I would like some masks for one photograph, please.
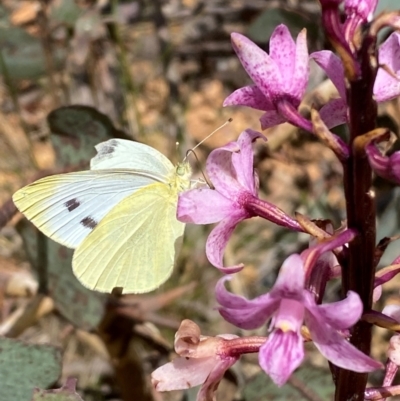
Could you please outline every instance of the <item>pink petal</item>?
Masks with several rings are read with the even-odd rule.
[[[394,32],[389,37],[379,48],[379,64],[384,65],[399,77],[400,71],[400,33]],[[383,69],[379,67],[374,86],[374,94],[376,101],[381,102],[390,100],[400,95],[400,80],[393,77]]]
[[[215,399],[215,392],[217,389],[219,384],[223,377],[225,372],[236,362],[238,358],[230,357],[225,359],[218,361],[207,378],[200,390],[197,396],[196,401],[210,401]]]
[[[395,182],[400,183],[400,153],[399,151],[395,151],[390,157],[390,163],[391,177]]]
[[[389,170],[390,172],[390,161],[388,157],[381,154],[374,143],[371,143],[365,147],[366,152],[368,159],[370,165],[376,174],[384,178],[390,178]]]
[[[230,200],[223,196],[218,191],[206,188],[196,189],[186,191],[179,194],[177,210],[177,219],[185,223],[206,224],[214,223],[222,220],[234,212],[235,208]]]
[[[347,105],[345,101],[341,98],[337,99],[332,99],[319,110],[320,117],[328,128],[332,128],[347,122]]]
[[[274,315],[271,325],[276,329],[280,329],[285,332],[290,331],[295,332],[299,332],[302,326],[304,319],[305,307],[303,303],[289,298],[283,298],[280,303],[279,308]]]
[[[310,57],[312,59],[323,69],[328,77],[332,82],[338,90],[340,96],[345,102],[346,98],[346,92],[344,76],[344,70],[343,65],[340,58],[330,51],[326,50],[321,50],[323,51],[318,51],[311,54]]]
[[[223,105],[224,107],[229,106],[235,105],[240,106],[246,106],[251,107],[255,109],[262,110],[269,110],[274,108],[269,98],[267,98],[255,85],[251,85],[240,88],[235,91],[225,99]]]
[[[265,344],[261,346],[259,353],[259,362],[261,367],[279,387],[284,385],[296,368],[300,365],[304,358],[304,352],[303,341],[301,335],[291,331],[284,333],[280,330],[275,330],[268,338]]]
[[[271,316],[278,308],[280,300],[278,299],[273,299],[268,293],[256,298],[252,300],[248,300],[243,297],[235,295],[226,290],[224,283],[228,278],[222,278],[217,283],[215,292],[217,302],[222,306],[219,309],[220,314],[229,322],[243,329],[252,329],[257,328],[266,323]]]
[[[269,55],[250,40],[241,34],[236,33],[232,33],[231,36],[232,45],[238,56],[244,68],[253,81],[263,94],[269,99],[274,96],[281,93],[282,86],[279,70],[274,60]]]
[[[300,102],[305,92],[307,85],[309,77],[309,58],[308,51],[306,34],[306,30],[304,28],[299,34],[296,41],[296,46],[295,65],[294,74],[292,82],[286,80],[287,91]]]
[[[237,152],[241,150],[236,142],[232,142],[224,146],[213,150],[208,156],[206,164],[206,170],[208,175],[216,190],[229,199],[236,198],[240,192],[244,189],[239,183],[236,178],[236,173],[232,161],[232,152]]]
[[[233,273],[241,270],[244,265],[242,264],[226,267],[223,266],[223,253],[230,237],[237,224],[241,221],[249,217],[251,217],[243,210],[238,210],[230,215],[231,216],[223,220],[213,229],[208,238],[206,244],[206,254],[209,262],[225,273]]]
[[[361,317],[363,310],[363,306],[360,298],[358,294],[352,291],[349,291],[346,298],[340,301],[328,304],[319,305],[317,306],[312,298],[311,292],[309,293],[305,300],[307,309],[312,309],[315,316],[319,314],[322,320],[337,330],[344,330],[354,325]],[[318,311],[314,311],[316,307]]]
[[[378,286],[374,288],[373,293],[373,303],[377,302],[380,298],[382,294],[382,287],[383,286],[379,285]]]
[[[219,308],[219,312],[224,319],[230,323],[242,329],[248,330],[252,330],[260,327],[263,325],[265,325],[275,311],[280,301],[268,297],[268,304],[265,298],[265,305],[260,303],[260,305],[256,305],[257,299],[248,302],[254,302],[252,305],[246,308],[235,309],[225,308]]]
[[[252,146],[253,142],[258,138],[261,138],[266,141],[267,139],[265,136],[258,132],[250,129],[247,129],[241,133],[237,141],[240,151],[238,152],[232,153],[232,162],[236,175],[237,179],[240,184],[254,195],[256,196],[255,180],[254,173],[254,154]]]
[[[280,270],[276,281],[270,293],[275,297],[286,298],[301,300],[303,299],[304,282],[305,278],[304,267],[303,260],[299,254],[293,254],[288,257],[284,262]]]
[[[285,25],[281,24],[276,27],[271,36],[270,41],[270,56],[277,65],[278,70],[282,80],[282,86],[290,88],[290,85],[294,84],[293,78],[295,67],[296,46],[288,29]]]
[[[378,0],[345,0],[345,10],[346,14],[350,17],[355,14],[361,17],[363,21],[367,22],[371,20],[374,12],[376,8]]]
[[[400,322],[400,306],[395,304],[387,304],[382,311],[382,314],[384,314],[399,322]]]
[[[264,130],[266,129],[286,122],[286,119],[279,114],[276,110],[270,110],[272,111],[267,111],[260,117],[261,129]]]
[[[374,360],[357,349],[341,336],[321,319],[320,315],[315,315],[308,309],[305,316],[305,322],[310,331],[312,339],[315,345],[324,356],[335,365],[339,367],[357,372],[369,372],[384,367],[381,363]]]
[[[153,372],[151,376],[152,383],[157,391],[167,391],[185,389],[193,387],[198,385],[204,383],[216,363],[216,358],[193,358],[188,359],[179,357],[170,362],[160,367]]]

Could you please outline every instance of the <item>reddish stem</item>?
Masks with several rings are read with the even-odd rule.
[[[375,50],[375,38],[365,36],[361,48],[353,55],[360,67],[360,74],[357,79],[349,80],[348,99],[350,126],[350,157],[345,165],[344,178],[348,227],[355,229],[360,233],[349,245],[349,255],[346,265],[342,266],[342,284],[343,294],[350,290],[357,292],[361,297],[365,313],[371,309],[375,268],[374,255],[376,237],[375,216],[375,203],[371,193],[372,173],[367,158],[360,152],[354,152],[353,145],[355,138],[372,130],[376,127],[377,108],[376,103],[373,99],[373,89],[376,73],[376,67],[371,65],[371,56]],[[342,369],[338,369],[336,394],[334,398],[338,401],[356,399],[362,400],[367,382],[368,373],[357,373]],[[371,324],[360,320],[353,328],[351,334],[351,343],[366,354],[370,354],[371,334]]]

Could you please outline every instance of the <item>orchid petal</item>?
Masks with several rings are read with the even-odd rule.
[[[338,90],[340,96],[344,101],[346,98],[346,91],[344,77],[344,70],[343,65],[341,59],[332,52],[328,50],[321,50],[323,51],[318,51],[311,54],[310,57],[312,59],[323,69],[328,77],[332,82]]]
[[[377,5],[378,0],[345,0],[345,11],[348,16],[356,15],[360,17],[364,22],[369,22],[372,18]]]
[[[248,300],[243,297],[235,295],[226,290],[224,283],[227,279],[223,279],[219,280],[216,287],[216,301],[222,306],[219,310],[220,314],[229,322],[243,329],[252,329],[257,328],[264,324],[277,309],[279,305],[279,300],[272,298],[268,293],[252,300]]]
[[[261,367],[271,378],[278,386],[284,385],[294,371],[301,363],[304,358],[304,350],[302,337],[297,333],[291,331],[284,333],[280,330],[275,330],[268,338],[265,344],[260,347],[259,356],[259,362]]]
[[[285,77],[285,82],[282,82],[282,85],[289,88],[294,84],[293,79],[294,71],[296,66],[294,62],[296,54],[296,45],[288,29],[285,25],[281,24],[276,27],[271,36],[270,39],[269,53],[271,57],[277,65],[281,77]]]
[[[231,142],[225,146],[213,150],[208,156],[206,164],[206,170],[208,175],[216,190],[229,199],[234,198],[238,193],[244,189],[239,183],[236,178],[236,173],[232,161],[232,152],[239,151],[241,150],[236,142]]]
[[[252,301],[250,301],[245,298],[241,296],[236,295],[228,291],[225,287],[225,283],[231,279],[231,276],[226,276],[219,279],[217,283],[215,288],[215,292],[216,300],[219,304],[226,308],[239,309],[248,308]]]
[[[164,365],[155,370],[151,375],[152,383],[157,391],[167,391],[185,389],[193,387],[204,383],[213,367],[215,366],[216,362],[215,358],[189,358],[189,359],[178,357],[171,362]]]
[[[398,322],[400,322],[400,306],[395,304],[387,304],[382,311],[382,314],[384,314],[390,317]]]
[[[218,268],[225,273],[233,273],[243,269],[243,264],[228,267],[224,267],[222,260],[224,251],[230,236],[239,222],[251,216],[245,210],[237,210],[236,212],[231,214],[231,216],[221,221],[211,232],[206,243],[206,255],[211,264]]]
[[[223,107],[236,105],[239,106],[247,106],[255,109],[262,110],[272,110],[275,108],[269,98],[264,95],[255,85],[251,85],[240,88],[235,91],[224,100]]]
[[[345,100],[341,98],[333,99],[323,106],[319,111],[320,116],[324,123],[328,128],[332,128],[347,122],[347,105]]]
[[[196,401],[210,401],[214,399],[214,395],[217,388],[225,373],[238,359],[233,357],[228,357],[228,358],[218,361],[213,368],[210,373],[206,380],[202,386],[197,396]]]
[[[304,28],[299,34],[296,41],[296,46],[295,65],[293,78],[292,82],[285,79],[288,92],[298,100],[298,103],[300,103],[301,99],[305,93],[309,77],[309,58],[308,51],[306,34],[306,30]]]
[[[260,118],[261,129],[264,130],[266,129],[286,122],[286,119],[280,115],[277,111],[273,110],[269,111],[266,111]]]
[[[397,75],[400,73],[400,33],[394,32],[389,37],[379,48],[379,64],[384,65]],[[397,79],[381,68],[379,68],[377,74],[374,86],[374,94],[376,101],[381,102],[390,100],[400,95],[400,81],[398,77]]]
[[[396,151],[389,157],[390,163],[391,177],[395,182],[400,183],[400,152],[398,151]]]
[[[250,40],[241,34],[236,33],[232,33],[231,36],[232,45],[237,54],[240,61],[246,71],[256,85],[267,98],[271,99],[281,93],[281,76],[278,68],[274,60],[269,55]]]
[[[274,297],[288,298],[298,300],[302,300],[304,287],[305,277],[303,260],[299,254],[292,254],[284,262],[279,272],[279,274],[273,288],[270,292]]]
[[[349,291],[346,298],[340,301],[328,304],[319,305],[317,306],[312,298],[311,292],[305,298],[306,309],[312,309],[314,315],[319,314],[324,321],[335,329],[340,330],[346,329],[354,325],[361,317],[363,310],[362,302],[358,294],[352,291]],[[318,312],[314,310],[318,308]]]
[[[335,365],[342,368],[356,372],[369,372],[384,366],[381,363],[374,360],[357,349],[345,339],[338,334],[332,327],[325,323],[323,319],[320,315],[314,315],[315,309],[312,311],[308,308],[305,315],[305,322],[310,331],[312,339],[315,345],[324,356]]]
[[[256,196],[255,180],[254,175],[254,153],[252,148],[252,144],[257,138],[261,138],[267,140],[265,136],[258,132],[250,129],[246,129],[239,137],[237,143],[240,149],[240,152],[236,152],[232,154],[232,162],[234,169],[236,173],[237,179],[240,184],[254,195]]]
[[[235,208],[231,201],[216,191],[208,188],[202,188],[185,191],[179,194],[177,210],[177,219],[182,222],[200,224],[208,224],[217,222],[222,220],[234,212]]]
[[[279,304],[279,300],[274,299],[270,297],[262,304],[258,305],[255,303],[249,305],[245,308],[236,309],[224,308],[219,308],[219,312],[224,319],[230,323],[242,329],[248,330],[252,330],[261,327],[272,315],[276,310]],[[257,301],[253,300],[252,302]]]

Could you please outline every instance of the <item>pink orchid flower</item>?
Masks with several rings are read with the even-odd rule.
[[[201,384],[202,386],[197,396],[197,401],[204,400],[210,401],[214,399],[214,394],[224,374],[238,359],[240,355],[232,356],[226,346],[230,339],[237,338],[237,336],[229,334],[220,335],[216,337],[201,336],[199,327],[193,322],[189,320],[183,320],[175,336],[175,350],[179,357],[155,370],[151,376],[152,383],[157,391],[166,391],[187,389]]]
[[[300,332],[304,320],[314,344],[327,359],[337,366],[358,372],[368,372],[382,367],[381,363],[375,361],[355,348],[339,333],[353,325],[360,319],[363,309],[360,297],[354,292],[349,291],[346,299],[331,304],[317,305],[311,292],[304,288],[305,280],[304,263],[301,255],[293,254],[283,264],[276,282],[270,292],[251,300],[232,294],[226,290],[224,284],[227,278],[220,279],[216,288],[216,297],[221,306],[219,310],[222,316],[229,322],[243,329],[254,329],[261,326],[271,319],[270,328],[271,333],[259,352],[259,364],[278,386],[283,386],[292,373],[301,363],[304,357],[303,339]]]
[[[370,165],[376,174],[386,179],[394,182],[400,185],[400,151],[395,152],[389,156],[383,155],[377,147],[375,143],[372,142],[366,146],[365,149],[368,159]]]
[[[276,206],[258,198],[258,180],[254,172],[252,143],[258,138],[267,139],[258,132],[248,129],[241,134],[236,142],[232,142],[211,152],[206,162],[206,171],[215,189],[206,188],[194,189],[181,193],[178,200],[177,219],[185,223],[206,224],[220,222],[209,235],[206,245],[206,254],[209,262],[226,273],[233,273],[243,268],[243,264],[227,267],[222,266],[223,253],[229,238],[237,225],[241,221],[255,216],[259,216],[282,226],[298,231],[302,231],[300,225]]]
[[[400,80],[394,76],[400,77],[400,33],[394,32],[388,38],[379,48],[379,64],[390,70],[395,76],[390,75],[384,68],[379,67],[373,90],[376,102],[382,102],[396,98],[400,95]],[[347,108],[346,103],[346,95],[344,75],[344,69],[340,58],[330,51],[325,50],[314,52],[310,56],[326,73],[338,90],[340,98],[336,100],[337,109],[332,112],[339,115],[345,112]],[[323,114],[323,119],[327,117]],[[325,119],[325,123],[329,126]]]
[[[346,37],[349,42],[355,35],[357,29],[361,24],[366,23],[371,21],[374,13],[377,6],[378,0],[345,0],[344,5],[345,12],[347,16],[343,29]]]
[[[394,31],[379,48],[379,65],[387,67],[394,75],[389,74],[385,69],[379,67],[374,86],[374,96],[377,102],[381,102],[393,99],[400,95],[400,33]]]
[[[345,12],[348,19],[357,17],[360,22],[369,22],[372,20],[375,10],[377,6],[378,0],[345,0],[344,3]]]
[[[270,39],[270,54],[266,53],[251,41],[242,35],[233,32],[231,36],[232,44],[243,66],[253,81],[255,85],[247,86],[237,90],[225,99],[224,106],[235,105],[243,105],[265,111],[260,120],[263,129],[295,119],[295,125],[298,125],[297,109],[305,92],[309,74],[308,63],[308,53],[305,29],[299,34],[295,44],[286,25],[279,25],[274,31]]]

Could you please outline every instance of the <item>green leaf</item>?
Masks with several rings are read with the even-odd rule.
[[[0,64],[0,74],[4,74],[4,66],[10,79],[18,80],[25,79],[36,79],[46,74],[47,70],[46,62],[42,44],[40,39],[32,36],[22,29],[14,26],[10,24],[7,11],[2,7],[0,10],[0,49],[2,62]],[[52,54],[53,60],[56,66],[59,67],[65,59],[66,53],[65,49],[55,48]]]
[[[75,1],[67,0],[59,0],[51,3],[50,14],[50,20],[61,23],[63,23],[70,27],[74,26],[77,20],[83,11],[79,8]]]
[[[308,401],[311,399],[306,397],[302,391],[304,389],[313,393],[323,400],[329,401],[333,399],[335,390],[331,375],[329,371],[320,367],[316,367],[309,365],[302,365],[292,376],[288,383],[281,387],[276,386],[268,376],[263,372],[257,373],[245,387],[243,393],[243,397],[245,401],[265,401],[269,400],[280,401]]]
[[[128,138],[125,133],[115,128],[109,118],[92,107],[86,106],[68,106],[59,108],[50,113],[47,118],[52,135],[50,137],[57,156],[57,166],[63,166],[89,164],[90,159],[96,155],[94,146],[101,142],[115,137],[120,138]]]
[[[4,338],[0,338],[0,376],[1,380],[0,391],[0,401],[27,401],[31,400],[32,391],[34,387],[41,387],[45,388],[56,382],[61,373],[61,351],[54,346],[46,345],[27,344],[13,339]]]
[[[72,378],[68,378],[65,385],[60,388],[61,389],[47,390],[35,389],[33,394],[32,401],[84,401],[77,392],[76,394],[76,379]]]
[[[20,221],[17,227],[24,241],[25,248],[27,252],[29,260],[36,270],[43,269],[44,264],[48,271],[40,274],[47,274],[49,294],[53,299],[59,312],[76,327],[89,331],[97,327],[103,317],[105,305],[107,299],[106,295],[88,289],[83,286],[74,275],[72,271],[72,260],[73,250],[65,247],[47,238],[41,233],[30,223],[25,219]],[[45,260],[39,260],[39,241],[46,244]]]

